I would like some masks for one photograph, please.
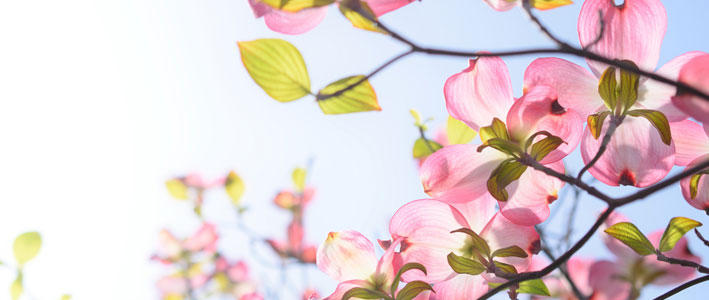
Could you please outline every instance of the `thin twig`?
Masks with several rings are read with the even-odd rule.
[[[573,48],[569,44],[565,42],[553,35],[549,29],[541,23],[541,22],[532,11],[532,6],[530,0],[523,0],[522,5],[524,9],[523,9],[526,13],[532,22],[536,24],[541,32],[545,34],[548,38],[555,42],[561,49],[568,49]]]
[[[701,233],[695,228],[694,231],[697,237],[703,242],[705,246],[709,247],[709,241],[705,239]]]
[[[580,290],[571,277],[566,267],[566,264],[561,264],[558,269],[567,282],[571,288],[573,293],[574,293],[578,300],[586,300],[587,298]],[[541,228],[537,227],[537,230],[539,233],[542,246],[541,249],[544,254],[552,261],[556,260],[555,256],[549,248],[545,246],[545,236]]]
[[[623,121],[623,117],[611,116],[610,122],[605,134],[603,138],[600,146],[597,152],[590,162],[587,163],[579,172],[576,179],[580,180],[585,172],[593,166],[600,158],[604,153],[606,151],[607,147],[611,140],[612,135],[614,134],[617,128]]]
[[[619,198],[613,201],[617,206],[621,206],[643,198],[658,191],[678,182],[683,179],[692,175],[709,167],[709,159],[698,164],[691,168],[685,169],[684,171],[665,179],[662,181],[651,186],[638,191],[637,192],[625,197]]]
[[[673,264],[689,267],[696,269],[699,273],[709,274],[709,268],[695,262],[687,260],[674,258],[666,256],[658,250],[656,252],[657,260]]]
[[[695,285],[709,280],[709,275],[706,275],[687,282],[677,287],[676,287],[669,291],[653,299],[656,300],[663,300],[668,298],[686,289]]]

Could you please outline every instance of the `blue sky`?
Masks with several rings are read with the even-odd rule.
[[[197,226],[187,205],[172,201],[164,190],[165,178],[196,170],[210,177],[235,169],[247,183],[244,201],[252,208],[245,222],[266,236],[281,236],[288,217],[270,203],[278,189],[289,185],[290,169],[313,160],[309,182],[319,189],[306,221],[309,241],[319,244],[329,231],[355,229],[373,239],[385,237],[388,218],[405,202],[424,197],[410,150],[417,133],[407,110],[415,108],[441,125],[446,117],[442,88],[446,78],[468,66],[466,59],[415,55],[394,64],[371,80],[384,111],[340,116],[323,116],[313,99],[306,98],[283,105],[271,99],[252,82],[240,62],[235,42],[266,37],[284,38],[300,49],[306,61],[314,90],[345,76],[365,73],[407,48],[384,36],[355,29],[333,7],[321,25],[305,35],[285,36],[270,31],[250,11],[246,1],[131,0],[101,3],[88,0],[48,1],[0,3],[0,66],[1,97],[0,136],[5,146],[0,149],[0,189],[3,193],[0,215],[0,261],[10,261],[13,236],[28,230],[41,230],[46,243],[39,257],[27,266],[26,282],[35,299],[52,299],[67,291],[79,299],[156,299],[153,283],[162,270],[148,261],[159,229],[166,226],[185,235]],[[519,9],[503,13],[495,12],[480,0],[419,1],[381,18],[386,24],[422,45],[459,49],[500,50],[550,45]],[[670,18],[659,64],[690,50],[709,51],[706,22],[707,0],[664,1]],[[647,233],[664,227],[669,217],[684,216],[706,221],[706,215],[690,207],[681,197],[677,186],[620,210]],[[205,210],[207,217],[224,226],[224,247],[234,258],[247,255],[246,240],[228,226],[234,222],[224,194],[213,193]],[[580,3],[539,14],[555,33],[569,42],[577,43],[576,24]],[[590,197],[582,198],[575,224],[578,229],[587,228],[603,205]],[[534,57],[506,58],[516,95],[520,96],[523,70]],[[312,268],[306,277],[325,294],[333,289],[335,282]],[[596,237],[579,252],[585,256],[612,257]],[[706,284],[679,295],[677,299],[696,299],[709,291]],[[562,220],[569,203],[560,198],[552,207]],[[567,169],[577,170],[581,159],[577,153],[568,159]],[[11,271],[0,268],[0,285],[11,280]],[[692,237],[691,246],[707,260],[709,255]],[[648,289],[643,298],[650,299],[664,289]],[[299,284],[301,271],[288,274]],[[613,190],[620,194],[632,192],[628,188]],[[263,281],[278,282],[272,275]],[[256,273],[268,272],[254,265]]]

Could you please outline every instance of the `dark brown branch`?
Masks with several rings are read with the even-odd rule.
[[[668,178],[667,178],[662,181],[651,186],[638,191],[637,192],[625,197],[619,198],[612,202],[617,206],[621,206],[643,198],[652,194],[673,184],[678,182],[683,179],[692,175],[709,167],[709,159],[701,163],[696,165]]]
[[[701,233],[695,228],[694,231],[697,237],[703,242],[705,246],[709,247],[709,241],[705,239]]]
[[[523,0],[522,5],[526,13],[532,22],[536,24],[540,31],[546,35],[549,39],[553,41],[562,49],[568,49],[573,48],[569,44],[565,42],[553,35],[549,29],[541,23],[541,22],[532,11],[532,6],[530,0]]]
[[[571,288],[577,299],[582,300],[586,300],[587,298],[580,290],[571,277],[566,267],[566,263],[560,265],[558,269],[567,282]],[[549,248],[545,246],[546,242],[545,241],[545,236],[541,228],[537,227],[537,231],[539,232],[540,237],[542,246],[541,249],[544,254],[552,261],[556,260],[555,256]]]
[[[668,298],[686,289],[695,285],[709,280],[709,275],[706,275],[687,282],[653,299],[656,300],[663,300]]]
[[[581,189],[601,200],[607,203],[611,203],[617,200],[601,192],[595,188],[578,179],[573,177],[556,171],[541,164],[528,155],[526,155],[518,161],[528,166],[529,166],[550,176],[555,177],[569,184],[576,186]]]
[[[657,260],[673,264],[689,267],[696,269],[699,273],[709,274],[709,268],[695,262],[687,260],[674,258],[665,256],[663,253],[658,250],[656,252]]]

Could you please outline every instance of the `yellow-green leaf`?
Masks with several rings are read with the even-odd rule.
[[[659,246],[659,251],[664,252],[669,251],[673,249],[675,245],[686,233],[694,228],[702,225],[702,223],[688,218],[680,217],[676,217],[671,219],[666,228],[661,238]]]
[[[18,300],[22,294],[24,289],[23,287],[22,278],[22,273],[19,273],[16,278],[12,283],[10,287],[10,291],[11,299],[14,300]]]
[[[489,139],[495,138],[499,138],[505,140],[510,140],[505,123],[498,118],[494,118],[492,123],[490,126],[482,127],[480,129],[480,136],[483,144],[486,144]]]
[[[690,178],[690,195],[691,199],[695,199],[697,195],[699,182],[702,176],[706,175],[706,171],[692,175]]]
[[[35,257],[38,253],[41,247],[42,243],[40,234],[37,232],[27,232],[18,236],[15,240],[13,246],[13,250],[16,261],[21,266]]]
[[[519,283],[519,287],[516,292],[520,293],[537,295],[546,296],[551,296],[549,291],[547,287],[544,282],[540,279],[534,279],[525,281]]]
[[[60,299],[61,300],[71,300],[72,296],[68,294],[64,294]]]
[[[425,275],[427,275],[426,267],[419,263],[411,262],[412,263],[407,263],[402,266],[397,273],[393,281],[391,286],[390,291],[393,295],[397,291],[401,276],[407,271],[415,269],[420,271]]]
[[[618,94],[618,100],[622,101],[623,107],[623,114],[632,107],[637,100],[638,96],[639,78],[637,74],[623,69],[620,72],[620,84]],[[622,60],[621,63],[633,69],[637,69],[637,65],[629,60]]]
[[[555,8],[561,6],[568,5],[573,3],[572,0],[531,0],[531,5],[535,8],[541,10],[546,10]]]
[[[382,30],[371,20],[377,20],[377,17],[366,2],[358,0],[344,0],[340,2],[339,7],[340,12],[351,22],[354,27],[375,32],[384,33],[386,32]]]
[[[342,300],[348,300],[352,298],[367,299],[384,299],[389,298],[388,295],[380,291],[367,289],[367,288],[358,287],[354,287],[343,294]]]
[[[188,188],[183,182],[183,181],[177,178],[173,178],[165,182],[166,187],[170,195],[176,199],[185,200],[189,198],[188,192]]]
[[[632,249],[638,254],[643,256],[647,255],[654,254],[655,250],[653,246],[647,238],[634,224],[627,222],[622,222],[613,225],[605,230],[606,233],[621,241],[623,243]]]
[[[490,257],[490,250],[489,246],[485,240],[472,230],[464,227],[450,232],[453,233],[464,233],[470,236],[472,240],[472,247],[478,251],[486,257]]]
[[[496,267],[497,268],[508,274],[518,274],[517,270],[516,269],[513,265],[508,264],[497,261],[493,261],[493,262]]]
[[[602,130],[603,124],[606,118],[610,115],[610,111],[605,111],[590,115],[587,118],[588,128],[590,132],[595,139],[599,138]]]
[[[448,263],[451,267],[456,273],[461,274],[477,275],[481,273],[486,270],[485,266],[479,262],[462,256],[459,256],[451,252],[447,257]]]
[[[339,114],[369,111],[379,111],[381,108],[377,101],[376,93],[364,75],[360,75],[344,78],[330,84],[318,92],[317,101],[322,111],[326,114]]]
[[[307,171],[303,168],[298,167],[293,170],[292,175],[292,180],[297,190],[302,191],[305,189]]]
[[[528,257],[528,254],[521,248],[515,245],[503,248],[496,250],[492,253],[492,257],[519,257],[524,258]]]
[[[414,118],[415,122],[415,126],[419,127],[423,127],[422,118],[420,114],[417,110],[413,109],[410,109],[409,111],[412,117]]]
[[[419,159],[424,158],[432,154],[436,151],[444,147],[437,142],[421,138],[419,138],[415,141],[412,152],[414,158]]]
[[[662,112],[654,110],[642,109],[634,110],[628,112],[629,115],[636,117],[642,117],[646,119],[655,127],[659,134],[662,140],[666,145],[670,145],[672,140],[670,126],[667,118]]]
[[[284,102],[292,101],[304,97],[310,93],[310,81],[305,63],[300,53],[295,46],[285,40],[279,39],[259,39],[254,41],[238,42],[238,46],[241,54],[241,58],[244,65],[253,80],[270,96],[277,101]]]
[[[528,167],[513,159],[509,159],[502,162],[491,174],[487,182],[487,188],[491,195],[499,201],[507,201],[508,197],[508,194],[505,188],[511,183],[518,179],[526,170]]]
[[[231,201],[234,205],[239,206],[242,197],[245,190],[245,185],[243,181],[234,171],[230,171],[226,179],[225,186],[225,190]]]
[[[396,300],[409,300],[413,299],[417,296],[422,292],[427,291],[433,291],[433,287],[429,284],[423,281],[417,281],[412,281],[406,284],[405,287],[400,290],[396,295]]]
[[[615,111],[616,108],[618,95],[617,94],[617,84],[615,70],[617,70],[613,67],[608,67],[603,73],[600,80],[598,90],[600,96],[603,100],[606,107],[612,111]]]
[[[257,2],[261,2],[267,5],[280,10],[290,12],[297,12],[303,9],[325,6],[334,3],[335,0],[256,0]]]
[[[540,161],[550,153],[559,147],[559,146],[565,142],[560,138],[556,136],[549,136],[533,144],[530,153],[535,160]]]
[[[453,118],[449,116],[447,121],[446,132],[449,144],[466,144],[473,140],[478,132],[469,127],[463,122]]]

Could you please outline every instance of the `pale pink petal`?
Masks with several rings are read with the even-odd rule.
[[[686,114],[673,105],[671,99],[676,93],[676,89],[672,86],[652,80],[646,78],[639,86],[639,95],[637,103],[648,109],[658,110],[664,113],[670,122],[674,122],[683,120],[687,118]],[[693,51],[681,55],[671,60],[655,72],[673,80],[677,80],[682,67],[693,58],[706,54],[699,51]]]
[[[304,300],[317,300],[321,298],[321,297],[318,291],[313,288],[307,288],[303,293],[301,299]]]
[[[183,245],[185,249],[195,252],[204,250],[210,252],[216,251],[216,244],[218,237],[215,226],[209,223],[204,223],[201,228],[190,237],[184,241]]]
[[[281,241],[276,240],[272,239],[266,239],[266,241],[269,245],[279,256],[286,257],[287,255],[288,248],[287,244]]]
[[[156,285],[158,289],[162,295],[171,294],[184,294],[187,290],[187,281],[183,277],[175,276],[166,276],[157,281]]]
[[[263,3],[258,0],[248,0],[253,12],[256,18],[262,17],[263,16],[269,13],[274,9],[272,8],[266,4]]]
[[[477,233],[480,233],[488,222],[496,213],[496,200],[488,192],[476,199],[471,201],[456,201],[448,202],[451,206],[455,207],[465,218],[470,229],[471,229]]]
[[[607,234],[603,233],[601,237],[604,243],[609,250],[618,257],[620,261],[624,261],[630,263],[640,257],[633,250],[618,240]],[[621,214],[617,212],[613,212],[606,220],[603,224],[599,230],[599,232],[602,232],[609,227],[615,224],[623,222],[631,222],[628,218]]]
[[[626,117],[621,125],[617,128],[605,152],[589,171],[595,178],[604,183],[612,186],[625,185],[630,185],[638,187],[645,187],[655,183],[665,177],[674,164],[674,144],[667,145],[663,143],[658,132],[645,118],[635,117]],[[608,125],[609,118],[607,118],[600,136],[597,140],[591,135],[589,130],[585,130],[584,136],[581,143],[581,152],[583,160],[586,164],[596,155]]]
[[[429,299],[433,300],[464,299],[476,299],[478,298],[488,291],[488,283],[480,276],[458,275],[448,280],[435,284],[434,289],[435,293],[431,293]]]
[[[197,173],[190,173],[184,177],[184,183],[188,186],[198,188],[205,188],[206,184],[201,175]]]
[[[514,1],[506,0],[484,0],[487,4],[495,10],[500,11],[506,11],[511,9],[519,5],[521,1],[512,0]]]
[[[241,296],[239,299],[240,300],[264,300],[264,298],[260,293],[256,292],[252,292]]]
[[[279,207],[286,209],[291,209],[294,205],[298,203],[298,199],[295,194],[291,191],[287,190],[286,190],[279,192],[274,198],[274,204]]]
[[[593,295],[590,299],[597,300],[627,300],[630,293],[631,288],[629,283],[618,278],[618,275],[623,274],[622,270],[619,269],[619,264],[609,261],[603,260],[595,262],[591,265],[589,273],[589,283],[593,290]]]
[[[157,256],[163,259],[166,258],[171,259],[178,258],[182,250],[180,243],[174,236],[172,233],[165,229],[163,229],[159,232],[158,241],[158,245]]]
[[[573,257],[567,261],[567,269],[570,276],[573,281],[582,293],[586,295],[590,295],[592,293],[592,289],[589,282],[589,277],[590,269],[594,262],[592,259],[582,258],[577,257]],[[567,290],[571,291],[570,285]],[[564,281],[564,284],[568,285],[568,283]]]
[[[603,102],[598,93],[598,78],[585,68],[563,59],[550,57],[548,58],[540,58],[533,61],[527,68],[524,75],[524,91],[529,90],[535,86],[544,85],[554,88],[558,97],[559,104],[564,108],[569,108],[574,110],[583,116],[586,116],[596,112],[599,108],[603,106]]]
[[[691,120],[685,120],[683,121],[670,123],[672,137],[675,147],[675,164],[679,166],[685,166],[698,157],[709,153],[709,137],[703,129],[702,126]]]
[[[235,282],[243,282],[249,280],[249,269],[247,264],[243,261],[238,261],[238,262],[231,266],[227,269],[227,274],[230,279]]]
[[[533,134],[540,131],[546,131],[553,135],[560,137],[565,143],[547,155],[540,163],[546,164],[560,160],[575,149],[579,142],[583,131],[583,123],[585,120],[577,113],[573,110],[559,107],[555,90],[547,86],[538,85],[533,87],[522,97],[516,101],[507,114],[506,123],[511,136],[518,141],[525,141]],[[545,136],[538,136],[535,141],[542,140]]]
[[[339,232],[330,232],[325,242],[318,248],[317,255],[317,267],[334,279],[342,282],[348,280],[361,279],[365,280],[375,273],[377,262],[373,245],[368,239],[358,232],[354,231],[343,231]]]
[[[334,292],[330,295],[324,298],[323,300],[341,300],[346,292],[353,288],[358,287],[362,287],[366,288],[369,287],[369,283],[365,280],[350,280],[339,283]],[[358,298],[350,298],[353,299],[360,299]]]
[[[491,173],[506,157],[502,152],[492,149],[485,149],[481,152],[477,152],[477,146],[465,144],[445,146],[428,157],[420,168],[420,176],[426,193],[437,198],[447,194],[457,196],[450,198],[462,201],[470,201],[479,197],[487,192],[487,181]]]
[[[293,221],[289,224],[287,229],[288,241],[288,247],[294,251],[298,251],[302,246],[303,239],[304,235],[303,226],[298,222]]]
[[[695,88],[709,95],[709,54],[705,54],[694,58],[681,69],[678,80]],[[672,101],[675,106],[688,115],[696,120],[705,124],[709,123],[709,101],[687,93],[684,93],[673,97]]]
[[[274,9],[263,17],[267,26],[267,27],[274,31],[285,34],[295,35],[304,33],[316,27],[325,17],[327,13],[327,6],[304,9],[295,13],[291,12],[282,11]]]
[[[468,227],[464,217],[457,209],[443,202],[435,200],[417,200],[409,203],[399,208],[390,221],[389,230],[394,239],[403,238],[400,248],[402,263],[416,262],[425,265],[429,276],[424,277],[418,272],[406,272],[403,278],[407,281],[416,280],[424,280],[428,282],[437,282],[446,279],[454,274],[447,261],[447,255],[458,250],[463,247],[467,236],[461,233],[452,233],[450,232],[464,227]]]
[[[642,69],[651,71],[656,68],[659,57],[662,42],[667,26],[667,18],[665,9],[660,0],[626,0],[622,5],[616,6],[612,0],[586,0],[583,5],[579,16],[578,27],[579,38],[582,46],[590,45],[599,36],[601,28],[599,11],[603,18],[604,29],[601,40],[589,49],[594,52],[612,59],[625,59],[633,61]],[[607,65],[587,59],[589,65],[596,75],[599,75],[606,69]]]
[[[466,123],[473,129],[477,131],[482,127],[490,125],[495,117],[503,121],[514,100],[510,79],[507,67],[502,59],[498,57],[483,57],[476,60],[470,60],[470,66],[461,72],[450,77],[446,82],[444,88],[444,94],[448,111],[451,116]]]
[[[563,181],[547,175],[540,171],[528,168],[522,176],[516,181],[509,185],[507,189],[510,196],[507,201],[499,201],[500,211],[507,219],[519,225],[533,226],[546,220],[549,215],[549,204],[557,199],[558,192],[563,185]],[[558,161],[546,166],[557,171],[564,174],[564,166],[563,161]]]
[[[316,262],[317,248],[318,247],[312,246],[306,246],[302,251],[299,258],[301,262],[306,263],[312,263],[314,264]]]
[[[405,238],[398,238],[393,241],[391,245],[387,248],[385,252],[380,259],[378,263],[376,272],[377,276],[381,276],[384,278],[384,282],[388,284],[392,283],[395,276],[403,264],[402,263],[402,259],[400,255],[396,250],[404,239]],[[416,270],[409,271],[410,272],[421,272]]]
[[[519,273],[527,270],[530,264],[532,255],[538,253],[541,247],[538,233],[536,231],[533,226],[525,226],[514,224],[498,212],[490,221],[479,235],[488,242],[489,246],[492,251],[512,246],[518,246],[527,252],[529,256],[526,258],[513,257],[495,258],[501,262],[513,265]],[[495,274],[484,273],[483,275],[488,281],[499,282],[501,278],[496,278]]]
[[[414,1],[415,0],[364,0],[369,6],[377,17],[397,9],[406,5]]]
[[[697,186],[697,193],[694,199],[691,198],[690,185],[690,181],[691,177],[686,177],[680,181],[680,183],[682,194],[686,201],[692,206],[700,210],[709,211],[709,175],[704,174],[700,179]],[[705,155],[697,158],[688,165],[687,168],[690,168],[702,162],[709,160],[709,155]]]
[[[664,274],[652,282],[652,284],[661,285],[673,285],[681,283],[691,279],[696,276],[696,269],[679,265],[671,264],[659,261],[653,256],[649,256],[644,258],[653,270],[664,271]],[[701,258],[692,253],[688,246],[688,242],[686,237],[682,237],[675,245],[675,247],[670,251],[663,253],[668,257],[690,261],[701,264]],[[659,230],[652,233],[647,236],[650,241],[655,247],[659,247],[659,242],[663,234],[664,230]]]

